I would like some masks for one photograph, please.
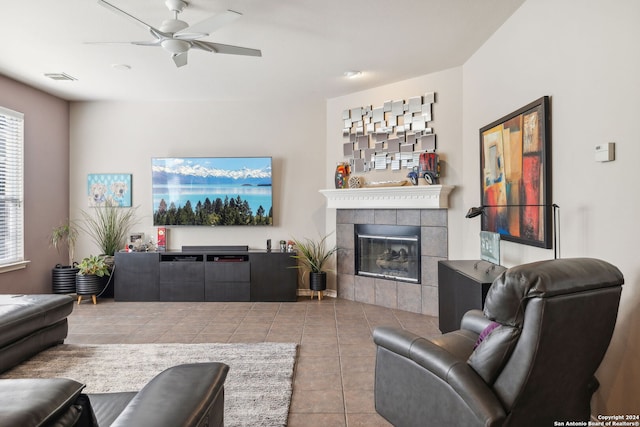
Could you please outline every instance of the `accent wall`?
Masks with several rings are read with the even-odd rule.
[[[52,229],[66,220],[69,214],[69,103],[58,98],[3,76],[0,76],[0,106],[24,113],[24,190],[25,230],[24,243],[25,259],[30,261],[26,268],[0,274],[0,293],[23,293],[27,294],[51,292],[51,269],[57,264],[68,265],[68,257],[65,251],[58,253],[49,244],[49,237]]]

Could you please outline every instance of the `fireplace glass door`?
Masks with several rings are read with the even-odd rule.
[[[420,283],[420,227],[416,226],[368,225],[356,225],[355,229],[356,235],[356,249],[355,266],[357,275],[416,283]]]

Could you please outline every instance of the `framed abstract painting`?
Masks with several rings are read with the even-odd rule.
[[[500,239],[543,248],[551,248],[552,233],[551,220],[552,216],[551,187],[551,126],[549,97],[545,96],[480,129],[481,187],[481,198],[484,209],[481,230],[499,233]]]

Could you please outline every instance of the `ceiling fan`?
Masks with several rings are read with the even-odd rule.
[[[261,57],[261,50],[198,40],[208,36],[221,27],[238,19],[243,14],[230,10],[212,16],[191,26],[178,18],[178,14],[182,12],[188,3],[182,0],[166,0],[165,4],[171,12],[174,12],[174,18],[165,20],[157,29],[123,10],[104,0],[98,0],[99,4],[116,13],[141,25],[150,32],[154,39],[149,41],[132,41],[127,43],[142,46],[159,46],[172,54],[172,58],[177,67],[181,67],[187,64],[187,54],[191,48],[203,50],[208,52]]]

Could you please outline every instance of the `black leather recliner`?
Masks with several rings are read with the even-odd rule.
[[[484,311],[472,310],[463,317],[460,329],[429,340],[407,331],[386,327],[377,327],[373,334],[377,349],[375,376],[375,405],[377,412],[396,426],[501,426],[536,427],[553,426],[555,421],[588,421],[590,416],[590,400],[599,383],[594,375],[606,352],[614,329],[624,277],[615,266],[601,260],[586,258],[576,258],[536,262],[510,268],[494,281],[486,297]]]

